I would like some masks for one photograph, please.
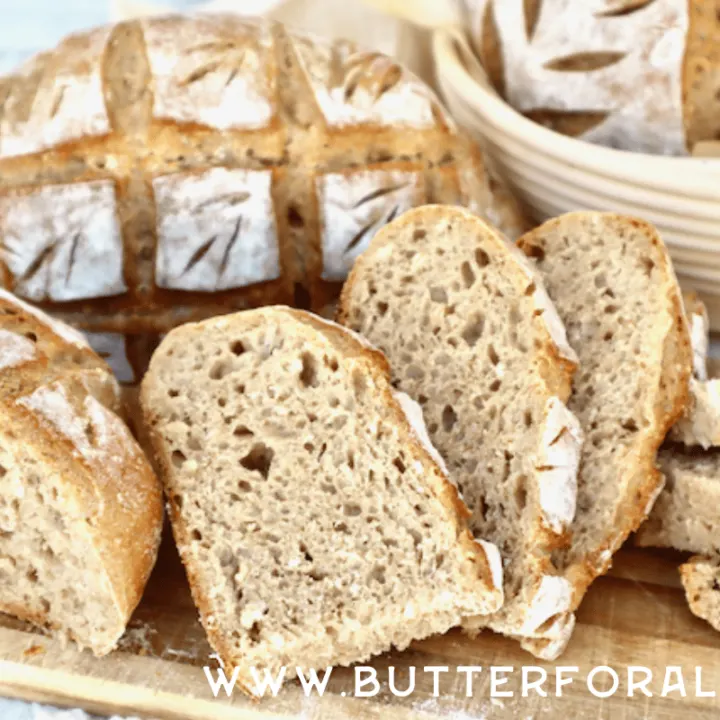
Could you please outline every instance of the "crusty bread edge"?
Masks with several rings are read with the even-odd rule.
[[[689,383],[692,370],[692,349],[680,290],[668,252],[655,227],[642,220],[613,213],[598,213],[611,218],[626,221],[647,234],[658,255],[668,285],[666,289],[670,324],[663,343],[661,382],[666,380],[665,393],[655,401],[655,431],[651,433],[644,453],[637,458],[637,466],[628,485],[632,498],[619,505],[617,516],[621,521],[622,527],[616,526],[615,536],[580,564],[569,568],[570,579],[575,588],[575,596],[572,609],[577,609],[587,589],[595,578],[607,572],[610,567],[612,556],[628,537],[647,517],[664,484],[664,479],[656,464],[657,452],[670,428],[683,414],[689,400]],[[531,246],[535,237],[570,216],[587,214],[581,211],[552,219],[520,238],[516,245],[532,258]]]
[[[687,602],[691,612],[697,617],[703,619],[715,629],[720,632],[720,617],[713,619],[703,612],[700,605],[702,598],[698,593],[696,598],[695,587],[696,575],[702,565],[707,564],[714,565],[716,569],[716,577],[719,573],[716,562],[713,562],[713,558],[702,555],[694,555],[687,562],[680,565],[679,572],[682,586],[685,592]]]
[[[117,417],[127,432],[123,439],[127,452],[127,460],[135,466],[135,472],[121,479],[126,483],[141,481],[148,492],[149,504],[143,508],[146,521],[138,537],[146,536],[150,551],[128,558],[124,552],[120,563],[110,571],[104,561],[111,555],[114,544],[122,536],[123,522],[117,523],[121,531],[113,538],[105,524],[101,523],[87,530],[87,541],[94,549],[108,581],[122,627],[114,644],[100,646],[88,645],[96,656],[106,655],[114,648],[139,602],[156,561],[161,537],[163,512],[160,485],[142,449],[127,427],[122,416],[118,385],[108,365],[88,346],[75,340],[76,331],[6,292],[1,292],[0,305],[8,304],[17,309],[31,326],[40,327],[54,335],[57,348],[69,347],[92,360],[95,368],[55,368],[46,355],[40,354],[32,363],[45,369],[41,385],[57,382],[67,388],[78,382],[86,394],[98,401],[104,411]],[[78,455],[76,447],[68,437],[39,423],[36,416],[18,403],[19,395],[0,399],[0,404],[9,415],[14,415],[12,426],[26,427],[24,435],[34,438],[36,446],[45,443],[67,461],[68,466],[74,467],[74,472],[61,472],[60,477],[80,508],[91,516],[104,512],[107,502],[116,499],[119,488],[97,480],[92,468]],[[4,606],[2,610],[34,624],[64,631],[63,626],[51,625],[45,614],[28,612],[26,608]],[[127,514],[121,504],[113,503],[120,515]],[[96,377],[100,384],[94,388],[89,380]],[[48,463],[54,462],[52,452],[45,458]],[[85,641],[70,634],[81,646]],[[135,487],[127,487],[127,492],[133,492]],[[35,386],[27,388],[31,394]],[[22,373],[22,365],[16,371]]]

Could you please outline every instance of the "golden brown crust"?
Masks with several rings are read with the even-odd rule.
[[[119,407],[119,389],[107,365],[87,347],[70,343],[55,332],[55,327],[47,324],[6,299],[0,298],[0,329],[34,339],[36,354],[32,360],[19,366],[0,369],[0,404],[9,426],[18,437],[31,438],[46,462],[50,463],[88,521],[89,536],[110,583],[119,616],[126,622],[138,603],[156,559],[162,525],[162,492],[159,482],[138,445],[125,425],[113,411]],[[102,434],[90,454],[83,454],[66,429],[27,402],[45,392],[60,392],[72,406],[75,417]],[[39,618],[23,613],[17,614],[35,623]],[[94,647],[95,652],[106,652],[105,648]]]
[[[211,22],[174,16],[118,24],[111,29],[99,63],[110,132],[63,143],[31,154],[0,159],[0,199],[51,185],[103,180],[112,182],[118,195],[118,213],[123,242],[124,279],[128,290],[115,297],[42,304],[69,322],[95,332],[165,332],[178,325],[220,314],[270,304],[297,304],[319,310],[338,294],[339,284],[322,279],[322,254],[320,216],[314,182],[323,173],[406,162],[423,172],[460,165],[465,160],[464,139],[453,129],[440,107],[434,104],[435,125],[425,128],[360,124],[352,127],[329,127],[315,99],[287,31],[275,23],[270,26],[273,45],[266,64],[267,79],[276,84],[273,114],[266,128],[247,130],[218,130],[192,122],[181,123],[153,116],[157,80],[151,73],[145,27],[165,28],[167,33],[179,33],[187,22]],[[151,180],[161,175],[205,171],[213,167],[273,170],[272,194],[279,245],[281,278],[213,293],[161,289],[154,283],[158,212]],[[60,65],[76,55],[80,64],[87,34],[78,34],[38,61],[38,72],[28,79],[17,76],[0,82],[0,93],[18,93],[29,111],[42,74],[48,84]],[[386,82],[399,72],[393,61],[368,53],[366,63],[353,65],[355,84],[383,96]],[[258,41],[246,32],[244,21],[229,16],[213,26],[219,45],[230,43],[234,50]],[[509,233],[522,221],[512,216],[517,210],[508,197],[500,201],[499,217],[510,222]],[[15,284],[6,262],[0,261],[0,285],[12,289]],[[347,43],[337,42],[331,54],[339,70]],[[481,177],[477,183],[485,206],[494,194]]]
[[[688,150],[691,154],[696,142],[705,141],[720,140],[720,5],[712,0],[687,0],[689,9],[689,22],[683,66],[683,86],[682,90],[685,128]]]

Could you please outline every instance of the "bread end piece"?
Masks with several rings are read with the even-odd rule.
[[[0,584],[0,609],[37,624],[49,626],[102,656],[114,648],[142,594],[156,558],[162,526],[162,489],[135,439],[115,411],[119,409],[119,388],[107,365],[89,349],[75,331],[4,292],[0,296],[0,358],[6,361],[0,368],[0,576],[9,575]],[[17,338],[30,345],[20,364],[8,363],[1,346],[18,348]]]
[[[708,622],[715,630],[720,631],[720,559],[717,555],[709,556],[698,556],[693,557],[679,568],[681,580],[691,612],[698,617]]]

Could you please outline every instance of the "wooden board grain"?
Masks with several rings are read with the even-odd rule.
[[[405,653],[389,653],[372,661],[382,686],[379,695],[371,698],[353,698],[353,669],[335,669],[325,696],[306,698],[297,683],[289,683],[277,697],[255,703],[237,693],[230,699],[213,697],[201,667],[214,664],[189,593],[184,573],[171,542],[166,538],[157,568],[119,650],[102,660],[63,644],[8,616],[0,616],[0,695],[84,708],[103,714],[120,714],[176,720],[299,718],[306,720],[363,720],[372,718],[525,719],[646,718],[656,720],[720,718],[720,699],[694,697],[695,666],[703,668],[703,689],[720,692],[720,635],[688,611],[676,572],[681,555],[629,548],[621,551],[609,576],[596,581],[580,610],[576,632],[566,653],[557,663],[541,663],[522,651],[514,641],[486,632],[473,641],[456,631],[416,643]],[[687,698],[676,692],[665,698],[626,697],[626,670],[629,665],[646,666],[663,673],[665,666],[680,666],[687,681]],[[520,666],[537,664],[548,671],[552,696],[556,666],[578,666],[577,682],[565,688],[563,698],[520,697]],[[515,698],[490,698],[488,677],[484,672],[475,678],[472,698],[465,697],[465,675],[455,673],[457,665],[514,666],[507,688],[516,692]],[[608,665],[617,670],[622,680],[619,692],[606,700],[593,697],[582,680],[593,666]],[[407,666],[417,666],[415,693],[405,698],[393,697],[388,688],[388,667],[395,665],[399,689],[407,686]],[[440,677],[440,697],[433,697],[432,675],[421,670],[430,665],[448,666],[451,670]],[[649,686],[657,694],[661,693],[661,676]]]

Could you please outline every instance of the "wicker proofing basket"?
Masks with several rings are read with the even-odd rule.
[[[720,159],[657,156],[614,150],[561,135],[531,121],[510,107],[493,89],[463,36],[455,32],[439,30],[434,33],[433,46],[439,86],[451,111],[457,120],[482,140],[495,164],[538,221],[576,209],[610,210],[644,218],[657,226],[670,250],[679,279],[685,288],[698,290],[708,305],[713,330],[720,331]]]

